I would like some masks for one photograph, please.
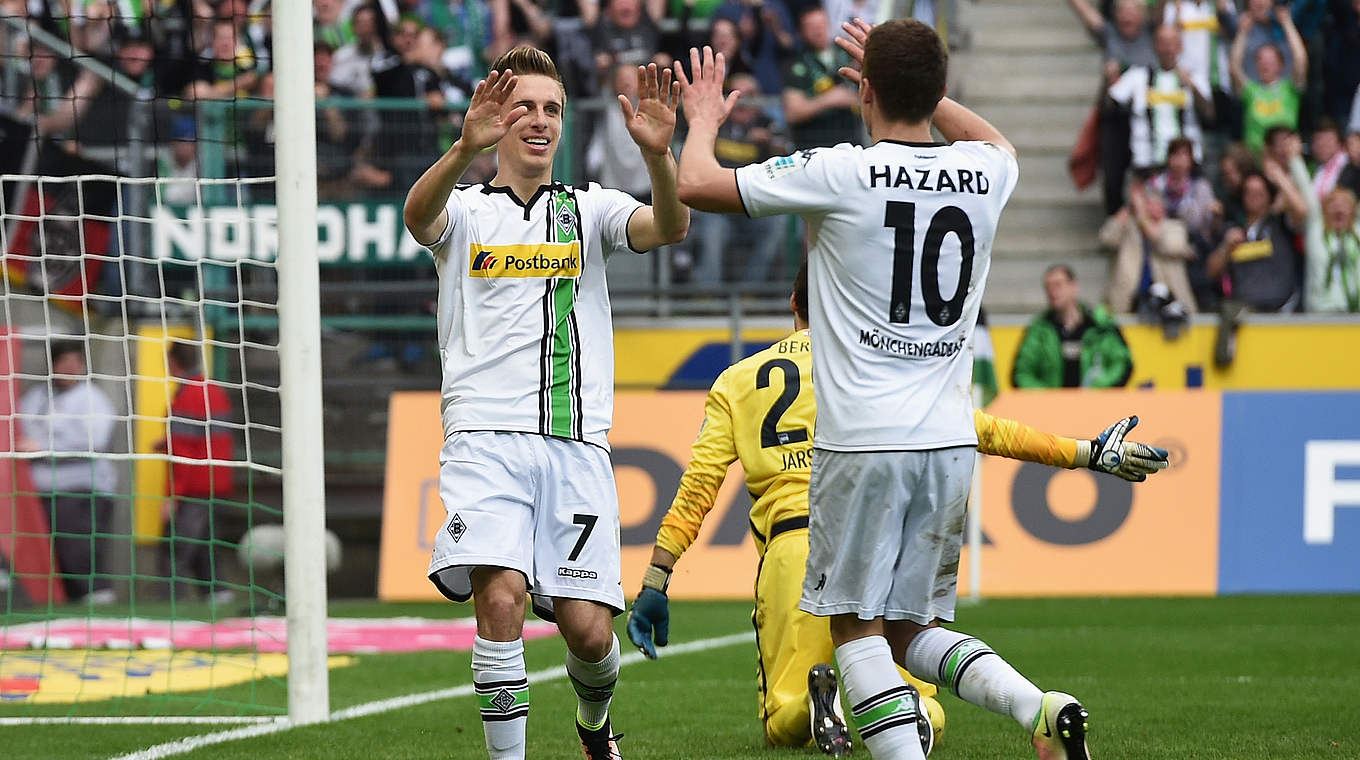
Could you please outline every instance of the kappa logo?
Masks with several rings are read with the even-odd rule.
[[[467,527],[456,512],[452,518],[448,526],[447,531],[456,543],[458,543],[467,530]]]
[[[472,264],[472,271],[477,272],[486,272],[496,265],[497,258],[492,250],[484,249],[477,254]]]
[[[598,579],[598,574],[594,571],[582,569],[565,567],[558,567],[558,573],[559,577],[577,578],[584,579]]]
[[[820,591],[825,588],[826,578],[826,574],[822,573],[813,591]]]

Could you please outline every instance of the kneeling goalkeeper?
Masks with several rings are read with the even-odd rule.
[[[656,646],[666,646],[669,630],[667,587],[674,564],[695,539],[732,462],[740,460],[753,501],[750,522],[760,560],[755,586],[754,622],[757,633],[760,715],[769,745],[799,747],[814,741],[823,752],[836,756],[848,755],[850,737],[838,710],[834,671],[828,666],[834,655],[828,620],[798,610],[808,551],[808,494],[815,408],[811,379],[811,350],[807,319],[807,265],[798,273],[791,301],[796,331],[769,348],[728,367],[716,380],[707,396],[705,418],[676,496],[659,529],[649,568],[628,620],[628,637],[647,657],[656,658]],[[1067,468],[1087,467],[1137,481],[1167,466],[1167,451],[1124,440],[1125,433],[1137,423],[1136,417],[1120,420],[1091,442],[1060,437],[978,411],[974,412],[980,452]],[[928,747],[944,728],[944,713],[935,698],[936,686],[903,674],[920,693],[935,735],[921,737]]]

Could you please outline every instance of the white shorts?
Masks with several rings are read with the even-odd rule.
[[[951,622],[954,616],[959,558],[975,458],[975,448],[964,446],[924,451],[844,452],[815,449],[810,486],[810,550],[799,608],[818,617],[852,613],[861,619],[910,620],[923,625],[937,618]]]
[[[514,569],[525,575],[537,612],[551,617],[551,598],[585,599],[609,606],[618,614],[624,607],[621,579],[620,533],[617,493],[608,451],[591,444],[527,433],[481,431],[453,433],[446,439],[440,454],[440,492],[447,516],[435,538],[428,576],[446,598],[461,602],[471,598],[470,570],[484,566]]]

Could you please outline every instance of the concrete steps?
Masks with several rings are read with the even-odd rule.
[[[1046,307],[1041,281],[1043,271],[1055,263],[1066,263],[1076,271],[1088,299],[1099,300],[1107,277],[1108,255],[1100,250],[1096,235],[1103,218],[1099,186],[1077,192],[1066,170],[1067,157],[1095,101],[1100,77],[1100,52],[1067,4],[1053,0],[980,0],[970,7],[971,47],[956,54],[950,64],[958,73],[963,101],[998,127],[1018,149],[1022,179],[1000,222],[985,301],[992,314],[1029,314]]]

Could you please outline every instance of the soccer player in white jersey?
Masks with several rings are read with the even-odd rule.
[[[840,71],[859,87],[861,113],[874,145],[815,149],[734,170],[721,168],[713,156],[714,137],[736,97],[722,95],[725,62],[708,50],[691,52],[692,82],[678,70],[689,131],[680,160],[680,197],[688,206],[707,211],[801,215],[809,227],[810,307],[817,416],[810,488],[810,550],[799,608],[828,618],[852,718],[872,755],[879,760],[922,757],[916,694],[893,667],[896,661],[916,676],[954,690],[962,699],[1013,718],[1026,728],[1042,760],[1086,760],[1085,709],[1070,695],[1040,690],[979,640],[939,626],[954,619],[958,561],[977,443],[970,392],[971,358],[967,349],[983,294],[998,217],[1019,176],[1013,146],[985,120],[944,96],[947,54],[934,30],[916,21],[894,20],[873,28],[862,22],[844,26],[850,38],[837,40],[862,66]],[[931,123],[948,142],[933,141]]]
[[[609,256],[682,241],[688,228],[689,212],[677,199],[675,161],[670,151],[679,92],[668,71],[639,67],[639,104],[619,99],[630,133],[643,155],[652,180],[653,203],[650,207],[617,190],[554,183],[551,170],[561,135],[565,95],[555,64],[543,51],[521,46],[503,55],[472,95],[460,138],[411,188],[404,206],[404,221],[414,237],[433,252],[439,277],[438,336],[443,375],[441,409],[445,439],[440,455],[440,493],[448,515],[436,538],[428,576],[444,595],[455,601],[473,600],[477,623],[471,668],[490,758],[523,760],[529,700],[521,636],[528,593],[541,616],[554,616],[567,644],[566,670],[578,695],[577,728],[588,760],[620,757],[607,714],[619,668],[619,645],[611,621],[622,609],[618,503],[606,438],[612,419],[613,345],[604,267]],[[488,184],[456,184],[478,153],[495,147],[499,171]]]

